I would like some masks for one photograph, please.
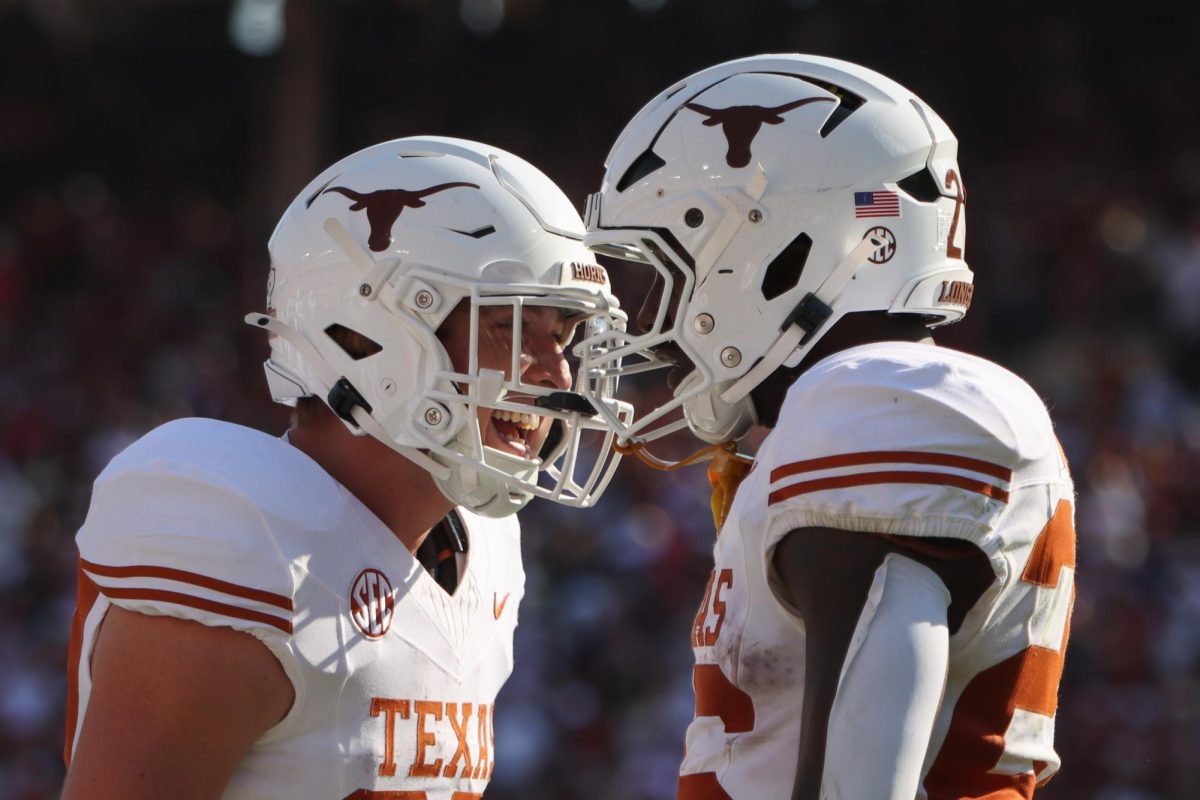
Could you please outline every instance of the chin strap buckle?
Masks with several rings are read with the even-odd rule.
[[[345,377],[340,377],[336,382],[327,395],[327,402],[330,408],[342,419],[359,428],[359,424],[353,417],[354,407],[361,407],[369,414],[372,410],[371,406]]]
[[[779,330],[786,331],[791,325],[796,324],[803,330],[806,338],[823,325],[832,314],[832,307],[811,292],[806,294],[784,321]],[[801,339],[801,344],[805,340]]]

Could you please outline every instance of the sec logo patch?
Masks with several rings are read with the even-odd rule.
[[[388,632],[394,613],[394,595],[392,586],[388,578],[379,569],[367,568],[361,571],[352,584],[349,597],[349,606],[351,619],[363,635],[370,639],[380,639]]]
[[[882,264],[891,260],[896,250],[896,237],[887,227],[877,226],[868,230],[864,238],[871,236],[882,241],[881,245],[874,250],[868,259],[871,263]]]

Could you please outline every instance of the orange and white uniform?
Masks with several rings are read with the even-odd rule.
[[[771,800],[791,797],[797,762],[805,665],[805,627],[787,604],[771,564],[775,547],[791,530],[822,527],[902,537],[938,537],[970,541],[988,557],[996,578],[954,631],[946,628],[949,593],[933,571],[893,552],[878,569],[845,659],[830,719],[821,797],[862,800],[903,796],[934,800],[1026,798],[1060,766],[1053,745],[1054,721],[1073,596],[1075,553],[1072,481],[1043,403],[1024,381],[991,362],[926,343],[875,343],[840,352],[815,365],[794,382],[753,469],[741,486],[714,548],[715,566],[692,632],[696,717],[688,729],[678,792],[679,800]],[[924,693],[888,676],[888,619],[904,616],[906,597],[932,598],[941,616],[941,652],[929,653]],[[898,740],[896,763],[868,756],[875,728]]]
[[[117,456],[97,479],[88,515],[76,538],[80,552],[78,602],[71,640],[66,756],[68,761],[87,710],[90,687],[89,660],[99,626],[110,605],[244,631],[262,641],[279,660],[294,688],[295,702],[287,715],[252,746],[229,783],[224,798],[272,798],[466,800],[480,797],[493,770],[493,700],[512,670],[513,639],[524,582],[516,517],[485,519],[458,508],[469,542],[454,595],[448,594],[374,515],[303,453],[282,440],[238,425],[190,418],[160,426]]]

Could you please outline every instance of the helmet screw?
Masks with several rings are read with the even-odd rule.
[[[384,378],[380,383],[380,389],[383,394],[389,396],[393,395],[396,390],[396,384],[394,380],[390,378]]]
[[[426,410],[424,417],[425,421],[430,425],[435,426],[441,424],[443,416],[441,411],[436,408],[430,408]]]
[[[701,209],[693,207],[686,211],[684,217],[684,221],[687,226],[693,228],[697,228],[704,222],[704,215]]]
[[[715,325],[713,317],[705,312],[696,317],[694,324],[697,332],[701,334],[708,334],[713,330]]]
[[[414,299],[417,306],[422,309],[427,309],[432,306],[434,298],[431,292],[427,290],[420,290],[415,295]]]
[[[733,368],[737,366],[741,363],[742,356],[739,350],[734,347],[725,347],[721,353],[721,361],[724,366]]]
[[[372,294],[372,290],[370,285],[366,283],[362,283],[359,288],[359,294],[364,297],[368,297]]]
[[[763,218],[763,214],[761,210],[757,209],[751,209],[748,214],[748,219],[751,223],[756,224],[760,223]]]
[[[665,190],[662,188],[658,188],[655,193],[656,197],[662,199],[665,195]]]

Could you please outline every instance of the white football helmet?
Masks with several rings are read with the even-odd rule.
[[[646,105],[622,131],[608,157],[602,188],[588,201],[586,243],[594,250],[642,264],[657,283],[647,294],[658,304],[643,310],[645,333],[615,331],[590,343],[584,366],[593,380],[661,368],[668,359],[694,367],[668,399],[622,427],[618,405],[593,397],[625,442],[647,442],[688,425],[697,436],[713,443],[741,437],[756,422],[749,392],[781,365],[795,366],[845,313],[875,311],[923,315],[931,326],[956,321],[967,311],[973,277],[964,260],[964,185],[956,162],[957,141],[945,123],[915,95],[888,78],[860,66],[830,58],[784,54],[746,58],[714,66],[673,85]]]
[[[285,211],[269,242],[271,263],[266,312],[247,315],[246,322],[270,331],[271,354],[264,366],[273,398],[290,406],[306,395],[322,398],[356,435],[369,434],[427,469],[448,499],[490,517],[515,513],[534,495],[577,507],[591,505],[604,489],[618,460],[611,452],[612,433],[582,394],[522,381],[522,310],[548,307],[560,310],[570,332],[580,322],[591,335],[626,324],[605,273],[582,243],[583,221],[559,188],[528,162],[497,148],[447,137],[404,138],[376,145],[342,159],[315,178]],[[477,413],[483,407],[529,426],[528,412],[557,421],[540,453],[523,457],[485,445]],[[504,371],[479,367],[480,309],[497,306],[512,309],[511,362]],[[470,304],[469,365],[457,371],[436,332],[459,303]],[[616,381],[603,377],[586,395],[605,398],[606,411],[629,420],[632,412],[613,399]],[[369,354],[347,352],[332,335],[348,330],[370,340]],[[588,464],[582,460],[581,436],[594,437]]]

